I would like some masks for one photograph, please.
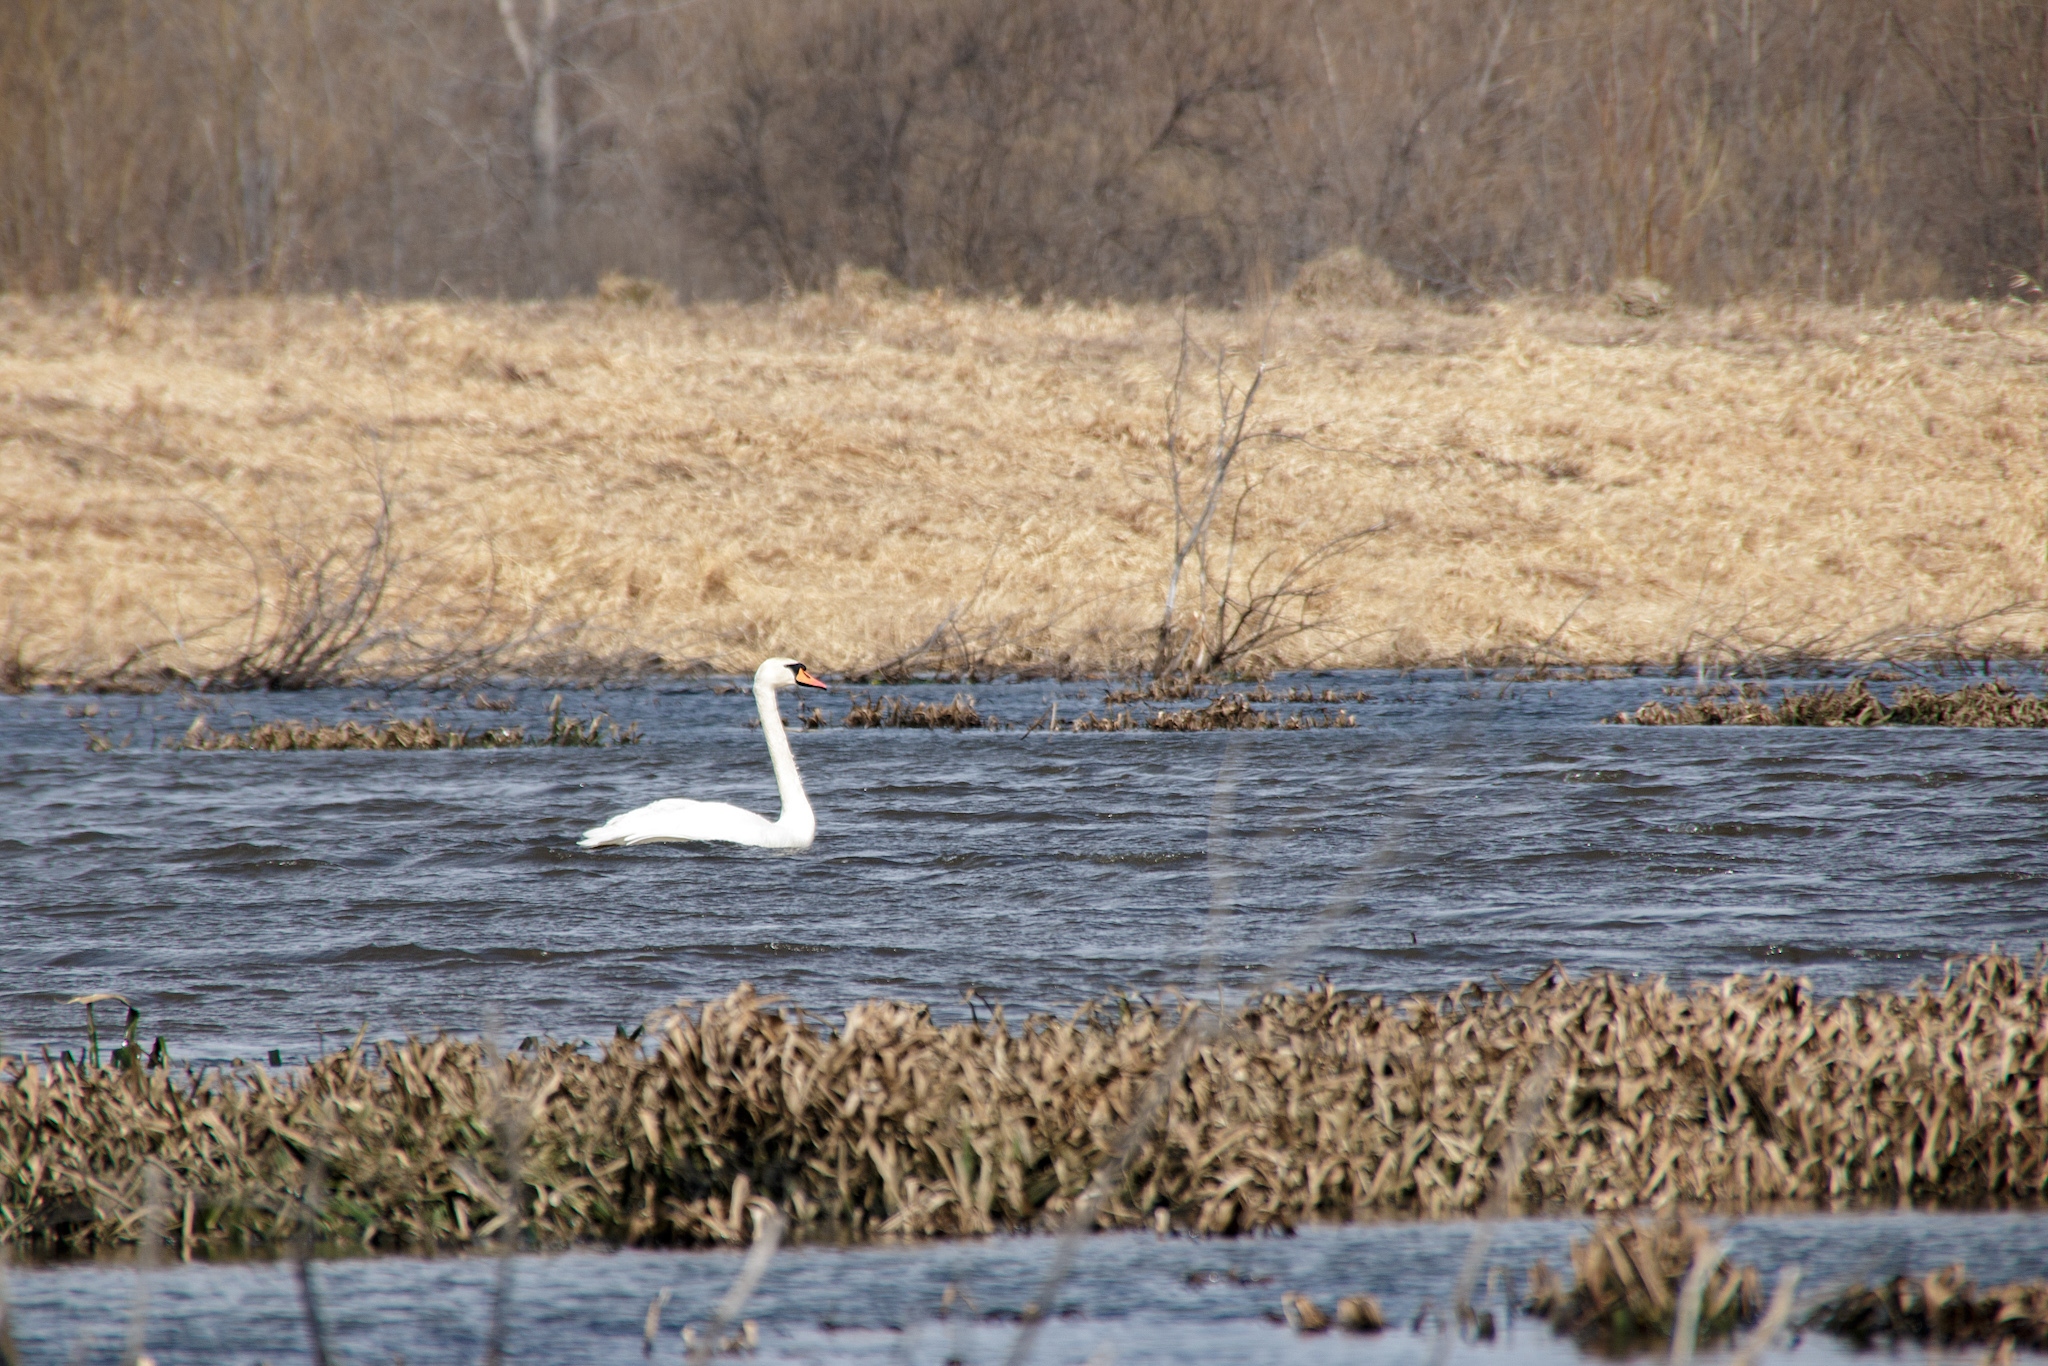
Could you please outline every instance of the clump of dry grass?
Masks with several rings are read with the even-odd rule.
[[[1993,1287],[1980,1294],[1959,1263],[1922,1277],[1899,1276],[1875,1291],[1861,1284],[1829,1299],[1808,1318],[1807,1323],[1866,1346],[1879,1337],[1950,1344],[2008,1342],[2037,1349],[2048,1348],[2048,1283],[2038,1279]]]
[[[1756,1318],[1762,1307],[1756,1268],[1733,1266],[1722,1260],[1710,1229],[1679,1213],[1667,1219],[1599,1223],[1588,1238],[1571,1243],[1573,1281],[1569,1291],[1540,1259],[1529,1271],[1528,1309],[1561,1332],[1617,1355],[1672,1340],[1682,1318],[1695,1330],[1697,1342],[1718,1341]],[[1687,1294],[1697,1297],[1692,1304],[1684,1304]]]
[[[1179,353],[1180,313],[1151,304],[1036,308],[904,291],[810,295],[758,305],[368,303],[312,297],[122,300],[117,325],[92,298],[0,301],[0,682],[143,676],[149,669],[221,677],[248,645],[256,552],[272,625],[287,602],[282,572],[359,542],[388,504],[397,568],[379,613],[405,602],[408,631],[365,630],[348,670],[488,646],[490,670],[539,669],[562,650],[742,674],[779,651],[859,676],[930,641],[919,668],[1114,673],[1152,659],[1174,536],[1164,413]],[[2032,362],[2048,347],[2048,312],[2026,306],[1937,303],[1866,309],[1765,300],[1637,320],[1569,301],[1533,300],[1462,313],[1414,300],[1383,306],[1281,302],[1268,319],[1194,309],[1186,325],[1205,344],[1268,356],[1257,421],[1279,435],[1249,452],[1239,563],[1386,524],[1320,575],[1319,630],[1251,663],[1268,667],[1623,663],[1694,668],[1752,658],[2039,651],[2048,641],[2040,510],[2048,506],[2048,403]]]
[[[1048,729],[1078,732],[1110,732],[1140,729],[1164,732],[1195,732],[1245,730],[1300,730],[1356,727],[1356,719],[1342,709],[1279,713],[1254,707],[1253,702],[1272,702],[1275,695],[1263,688],[1256,694],[1233,693],[1221,696],[1198,708],[1156,708],[1141,717],[1127,708],[1109,709],[1099,715],[1091,710],[1064,723],[1053,720]],[[1134,695],[1131,690],[1121,690],[1110,697]],[[1290,695],[1286,700],[1299,700]]]
[[[516,747],[524,741],[519,728],[489,728],[474,732],[461,728],[443,728],[430,716],[415,721],[396,718],[374,726],[352,721],[322,725],[287,719],[261,723],[246,730],[216,731],[201,717],[195,719],[173,748],[202,751],[395,750],[427,750]]]
[[[1652,700],[1632,712],[1625,711],[1605,720],[1615,724],[1650,725],[1859,726],[1897,725],[2000,728],[2048,728],[2048,696],[2021,693],[2010,683],[2000,679],[1943,693],[1919,684],[1898,689],[1887,705],[1859,679],[1840,689],[1827,687],[1785,692],[1777,703],[1769,703],[1764,685],[1754,683],[1703,690],[1674,706]]]
[[[722,1001],[658,1016],[640,1043],[618,1038],[600,1052],[541,1046],[508,1056],[446,1038],[343,1050],[280,1076],[255,1067],[189,1072],[13,1059],[0,1086],[0,1239],[41,1251],[83,1251],[133,1239],[143,1216],[143,1167],[165,1171],[186,1253],[275,1245],[297,1235],[300,1191],[317,1161],[328,1173],[323,1235],[379,1247],[477,1243],[517,1218],[541,1241],[739,1242],[756,1196],[786,1211],[796,1233],[857,1238],[965,1234],[1060,1224],[1132,1121],[1154,1074],[1201,1017],[1122,999],[1070,1017],[938,1026],[921,1006],[880,1002],[853,1009],[835,1031],[743,988]],[[1735,978],[1685,994],[1605,976],[1574,984],[1556,970],[1516,992],[1472,989],[1396,1005],[1322,989],[1268,995],[1239,1010],[1232,1026],[1185,1049],[1185,1072],[1096,1213],[1096,1223],[1225,1233],[1396,1213],[1438,1218],[1479,1209],[1501,1169],[1520,1089],[1541,1058],[1555,1058],[1507,1204],[1559,1210],[2029,1201],[2048,1191],[2046,979],[2008,957],[1960,963],[1937,988],[1820,1002],[1797,981]],[[510,1113],[526,1139],[515,1160],[495,1145]]]
[[[946,704],[918,701],[896,696],[876,698],[863,694],[855,698],[843,721],[844,726],[858,728],[896,728],[961,730],[999,727],[1001,723],[997,718],[981,713],[972,697],[958,694]],[[813,713],[803,718],[807,730],[823,723],[822,714]]]
[[[1258,709],[1243,694],[1221,696],[1202,708],[1163,709],[1154,712],[1146,722],[1148,730],[1177,732],[1256,729],[1285,729],[1350,728],[1356,725],[1355,719],[1340,708],[1334,711],[1296,712],[1280,715]]]
[[[1159,708],[1139,716],[1126,707],[1071,716],[1062,722],[1051,707],[1027,728],[1074,733],[1127,731],[1138,729],[1173,732],[1260,729],[1294,730],[1354,727],[1357,721],[1342,709],[1279,713],[1257,709],[1251,703],[1277,700],[1272,691],[1262,688],[1255,694],[1227,694],[1200,708]],[[1007,725],[999,717],[981,712],[974,698],[960,694],[944,705],[894,696],[876,697],[857,695],[841,724],[852,728],[1001,729]],[[1171,680],[1145,690],[1113,689],[1104,700],[1111,702],[1145,696],[1188,697],[1205,688]],[[829,726],[830,718],[819,709],[799,709],[798,718],[805,730]],[[1337,700],[1334,690],[1320,696],[1297,688],[1281,699],[1288,702]]]

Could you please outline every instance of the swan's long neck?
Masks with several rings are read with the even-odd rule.
[[[781,810],[775,825],[809,839],[815,832],[815,817],[802,783],[780,715],[775,689],[763,680],[755,684],[754,691],[763,732],[770,754],[781,802]]]

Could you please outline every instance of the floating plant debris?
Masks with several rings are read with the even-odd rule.
[[[795,1237],[972,1235],[1058,1225],[1146,1099],[1151,1078],[1204,1013],[1117,999],[1059,1018],[938,1025],[923,1005],[880,1002],[854,1008],[837,1030],[742,987],[720,1002],[666,1012],[597,1050],[539,1044],[504,1057],[448,1037],[348,1048],[279,1075],[257,1067],[197,1070],[10,1058],[0,1070],[0,1240],[34,1253],[81,1253],[134,1240],[145,1221],[146,1167],[162,1173],[179,1249],[193,1253],[275,1247],[300,1234],[302,1185],[317,1157],[331,1194],[318,1213],[324,1236],[382,1248],[481,1243],[516,1215],[536,1239],[678,1244],[744,1241],[750,1200],[765,1197],[787,1213]],[[1959,962],[1939,986],[1821,1001],[1800,981],[1735,977],[1686,992],[1606,975],[1574,983],[1556,968],[1524,987],[1391,1003],[1323,988],[1272,994],[1244,1005],[1187,1057],[1182,1078],[1098,1216],[1099,1224],[1217,1234],[1397,1214],[1437,1218],[1476,1211],[1491,1197],[1521,1089],[1540,1064],[1556,1071],[1533,1115],[1513,1202],[1524,1210],[1613,1211],[1678,1203],[1703,1210],[2031,1201],[2047,1192],[2048,979],[2009,956]]]
[[[2048,728],[2048,696],[2020,693],[2004,679],[1939,693],[1920,684],[1899,688],[1888,705],[1869,691],[1861,679],[1841,688],[1826,687],[1784,692],[1775,704],[1768,701],[1766,688],[1759,682],[1705,691],[1666,690],[1683,699],[1671,704],[1655,701],[1605,719],[1614,724],[1866,727],[1885,725],[2008,728]]]
[[[1730,1265],[1713,1250],[1713,1236],[1705,1226],[1684,1217],[1596,1225],[1588,1238],[1571,1242],[1574,1281],[1569,1291],[1540,1259],[1529,1271],[1528,1309],[1584,1344],[1617,1354],[1671,1341],[1688,1272],[1696,1266],[1710,1268],[1697,1288],[1697,1342],[1708,1343],[1725,1337],[1760,1313],[1759,1279],[1755,1267]]]
[[[1956,1344],[2008,1341],[2036,1349],[2048,1348],[2048,1282],[2039,1280],[2001,1285],[1979,1293],[1959,1263],[1923,1277],[1897,1277],[1878,1290],[1859,1285],[1826,1301],[1807,1319],[1808,1324],[1866,1346],[1879,1337]]]

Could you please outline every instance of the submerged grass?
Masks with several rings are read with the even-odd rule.
[[[750,1201],[770,1200],[797,1236],[864,1239],[1058,1226],[1143,1102],[1149,1080],[1204,1014],[1115,999],[1066,1018],[938,1026],[923,1007],[883,1001],[851,1009],[837,1030],[742,987],[724,1000],[668,1012],[599,1051],[538,1044],[506,1056],[449,1037],[349,1048],[280,1075],[258,1067],[188,1070],[12,1058],[0,1082],[0,1241],[41,1254],[82,1253],[136,1240],[146,1212],[145,1168],[166,1174],[172,1235],[185,1256],[288,1245],[315,1216],[323,1238],[385,1248],[483,1244],[517,1222],[538,1242],[725,1243],[745,1241]],[[1439,1218],[1479,1209],[1504,1166],[1518,1090],[1543,1058],[1556,1068],[1508,1193],[1513,1206],[1572,1211],[1933,1203],[1956,1206],[2039,1199],[2047,1188],[2048,978],[2005,955],[1958,964],[1938,987],[1821,1002],[1799,981],[1735,978],[1688,992],[1606,976],[1572,983],[1557,969],[1518,991],[1473,989],[1397,1004],[1320,989],[1272,994],[1242,1006],[1233,1027],[1185,1049],[1185,1072],[1094,1217],[1099,1227],[1177,1227],[1210,1235],[1397,1213]],[[515,1155],[498,1138],[511,1128],[524,1135]],[[324,1170],[325,1200],[306,1198]]]
[[[1858,679],[1841,688],[1823,687],[1801,691],[1786,691],[1774,705],[1763,684],[1726,685],[1687,696],[1684,690],[1666,690],[1683,699],[1673,704],[1653,701],[1606,719],[1615,724],[1650,725],[1721,725],[1863,727],[1887,725],[2000,728],[2048,728],[2048,696],[2020,693],[2010,682],[2001,679],[1942,693],[1918,684],[1898,689],[1887,705]]]

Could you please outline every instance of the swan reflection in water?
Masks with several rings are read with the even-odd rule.
[[[667,841],[709,841],[777,849],[804,849],[812,844],[816,828],[815,816],[805,793],[780,715],[776,695],[779,690],[798,686],[821,689],[828,687],[795,659],[771,658],[763,662],[754,675],[753,690],[781,801],[781,812],[775,821],[728,803],[676,798],[657,801],[617,816],[586,832],[578,842],[583,849]]]

